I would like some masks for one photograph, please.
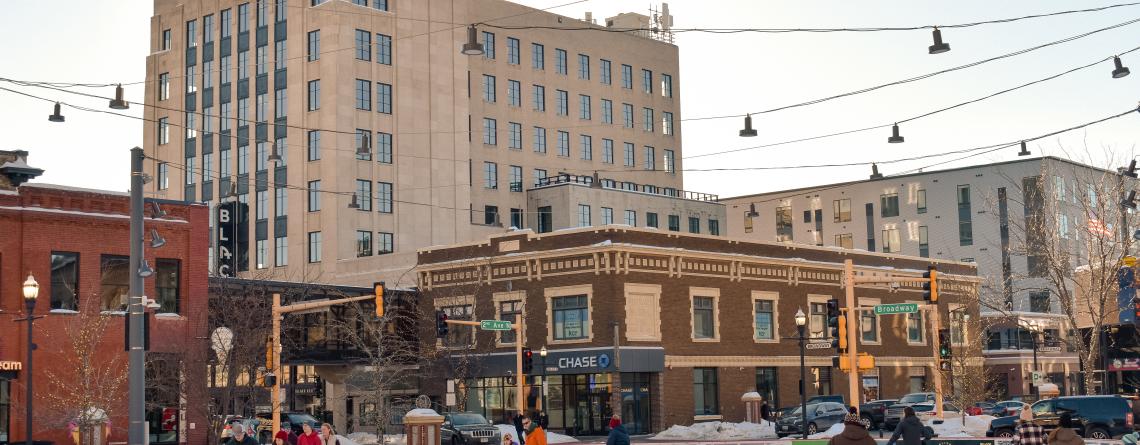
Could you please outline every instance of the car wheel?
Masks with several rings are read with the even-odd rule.
[[[818,432],[818,428],[816,424],[814,423],[809,423],[807,426],[807,434],[810,435],[816,434]]]
[[[1001,429],[995,432],[995,437],[1007,438],[1015,436],[1014,435],[1014,431],[1011,429]]]
[[[1093,428],[1089,428],[1086,432],[1086,437],[1091,439],[1106,440],[1111,438],[1106,430],[1102,428],[1095,427]]]
[[[873,430],[877,428],[874,419],[870,416],[865,415],[860,417],[864,420],[863,421],[868,425],[868,430]]]

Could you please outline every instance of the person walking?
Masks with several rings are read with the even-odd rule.
[[[502,441],[502,445],[519,445],[519,442],[515,440],[512,434],[510,433],[504,433]]]
[[[932,439],[930,433],[926,426],[919,420],[913,408],[908,406],[904,410],[904,417],[897,426],[887,445],[894,445],[901,436],[903,445],[921,445],[926,440]]]
[[[610,431],[605,445],[630,445],[630,437],[622,422],[621,417],[615,414],[611,419],[609,423]]]
[[[1063,412],[1059,418],[1059,427],[1050,433],[1047,440],[1048,444],[1053,445],[1084,445],[1085,441],[1076,433],[1073,427],[1072,415],[1068,412]]]
[[[844,416],[844,429],[840,434],[831,438],[828,443],[830,445],[876,445],[875,441],[868,432],[866,426],[858,414],[850,413]]]
[[[273,445],[297,445],[298,436],[293,433],[291,429],[281,428],[276,434],[273,441]]]
[[[258,445],[258,441],[251,435],[247,433],[245,426],[240,422],[234,422],[231,426],[232,436],[226,441],[226,445]]]
[[[544,430],[529,418],[523,418],[522,424],[527,433],[524,441],[532,445],[547,445],[546,435]]]
[[[543,428],[544,430],[548,430],[549,417],[544,410],[539,409],[537,413],[536,419],[535,419],[539,427]]]
[[[516,434],[520,445],[525,445],[525,433],[523,425],[523,416],[522,412],[516,412],[513,416],[513,424],[515,428]]]
[[[331,424],[327,423],[323,423],[321,427],[321,437],[322,445],[339,445],[339,442],[336,436],[336,434]]]
[[[1026,408],[1021,410],[1020,415],[1020,419],[1017,423],[1015,429],[1015,433],[1012,439],[1012,445],[1048,445],[1048,436],[1046,436],[1042,427],[1033,422],[1033,414],[1031,409]]]
[[[760,416],[762,420],[771,422],[771,408],[768,403],[767,399],[762,399],[760,409]]]
[[[302,433],[298,439],[297,445],[323,445],[320,438],[312,424],[306,422],[302,424]]]

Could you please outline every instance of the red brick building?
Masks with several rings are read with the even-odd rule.
[[[888,275],[918,277],[933,263],[939,269],[941,296],[939,308],[944,321],[977,317],[976,295],[978,280],[972,264],[812,246],[746,241],[623,226],[600,226],[540,234],[522,230],[491,237],[487,242],[420,249],[417,273],[426,311],[444,311],[452,320],[524,319],[523,344],[535,351],[533,377],[548,376],[547,409],[551,429],[576,434],[602,434],[610,414],[609,399],[620,386],[622,419],[633,433],[657,432],[671,425],[710,420],[744,421],[742,394],[756,390],[776,407],[799,405],[799,351],[794,316],[798,308],[808,314],[807,335],[822,338],[827,331],[826,302],[834,298],[846,307],[841,280],[844,260],[852,259],[858,275]],[[515,335],[452,325],[446,338],[436,341],[435,375],[426,391],[447,405],[450,398],[501,422],[515,407],[515,390],[508,375],[515,367]],[[860,375],[860,399],[893,398],[930,388],[934,371],[931,330],[925,313],[876,316],[868,309],[856,325],[860,351],[876,356],[876,368]],[[832,367],[832,348],[807,351],[808,396],[836,394],[848,399],[848,375]],[[892,303],[923,303],[921,282],[905,282],[898,286],[860,285],[855,289],[858,307]],[[950,322],[954,342],[977,341],[977,333],[958,331],[964,324]],[[533,407],[542,393],[537,388],[524,390],[527,407]],[[614,385],[615,342],[620,355],[620,385]],[[544,346],[549,351],[545,359],[538,355]]]
[[[128,195],[123,193],[34,184],[12,187],[12,183],[0,181],[0,361],[9,364],[0,374],[0,443],[24,441],[27,323],[13,321],[26,315],[21,286],[30,273],[39,283],[35,322],[33,438],[52,441],[58,444],[72,443],[67,426],[72,414],[65,412],[68,404],[48,399],[49,394],[63,395],[81,389],[77,362],[83,352],[75,352],[72,330],[78,328],[76,321],[107,317],[101,340],[91,354],[95,368],[121,371],[103,373],[91,388],[112,380],[109,376],[127,375],[127,356],[124,346],[124,311],[127,303],[129,239]],[[148,378],[148,419],[151,443],[203,443],[206,422],[186,407],[200,402],[204,392],[179,387],[180,366],[206,366],[189,362],[193,339],[205,336],[209,212],[206,206],[161,201],[161,208],[167,215],[155,219],[152,204],[147,204],[145,260],[156,273],[145,280],[145,295],[154,302],[148,306],[149,327]],[[103,396],[111,425],[110,442],[126,442],[127,394],[124,382],[121,397]],[[152,248],[151,228],[167,241],[161,248]]]

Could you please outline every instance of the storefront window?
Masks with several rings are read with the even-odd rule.
[[[553,299],[553,317],[554,323],[553,334],[554,340],[580,339],[587,338],[588,315],[587,296],[580,295],[578,296],[559,297]]]
[[[832,393],[831,388],[831,368],[823,367],[816,367],[811,369],[812,377],[814,378],[815,394],[818,395],[828,395]]]
[[[768,405],[774,409],[780,407],[778,396],[778,387],[777,368],[773,367],[756,368],[756,390],[768,403]]]
[[[179,428],[180,414],[179,410],[180,390],[180,380],[181,376],[178,357],[173,354],[151,353],[147,358],[145,373],[147,382],[145,394],[146,402],[146,421],[149,426],[149,444],[177,444],[179,440]]]
[[[693,297],[693,336],[697,339],[710,339],[715,337],[714,320],[714,311],[715,303],[713,298],[709,297]]]
[[[694,415],[715,415],[719,413],[717,378],[716,368],[694,368]]]
[[[9,441],[10,397],[10,380],[4,378],[0,378],[0,443],[6,443]]]

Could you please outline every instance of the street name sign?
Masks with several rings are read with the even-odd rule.
[[[827,342],[814,342],[805,344],[805,350],[812,350],[829,349],[833,347],[833,343],[829,341]]]
[[[504,320],[480,320],[480,329],[485,330],[489,330],[502,331],[511,330],[511,322]]]
[[[918,304],[914,303],[902,303],[898,304],[885,304],[874,306],[874,313],[877,315],[906,314],[918,312]]]

